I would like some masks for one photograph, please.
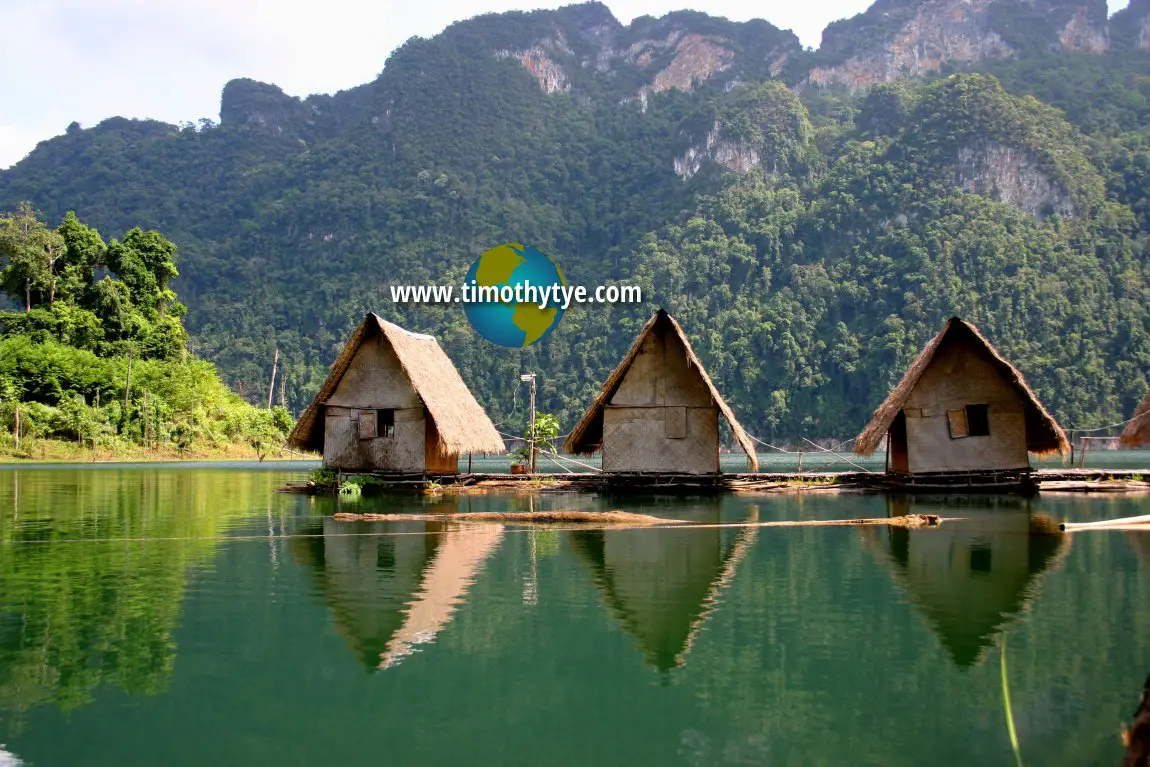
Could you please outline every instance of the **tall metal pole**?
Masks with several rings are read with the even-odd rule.
[[[536,474],[536,436],[535,432],[536,410],[535,399],[536,401],[536,382],[535,375],[532,373],[530,392],[530,423],[529,427],[530,439],[530,474]]]
[[[521,374],[520,379],[522,381],[530,382],[530,409],[528,442],[529,440],[529,458],[528,463],[529,469],[529,473],[534,474],[536,469],[535,431],[536,409],[535,405],[536,391],[536,376],[533,372],[526,374]]]

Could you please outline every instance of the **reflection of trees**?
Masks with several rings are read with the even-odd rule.
[[[1023,501],[1013,507],[950,509],[950,515],[960,517],[937,528],[888,528],[886,547],[890,563],[907,588],[911,601],[921,610],[955,663],[963,667],[978,664],[1010,618],[1024,610],[1038,576],[1070,546],[1068,536],[1031,533],[1031,513]],[[907,499],[891,499],[891,514],[922,513],[946,513],[941,505],[920,501],[911,509]]]
[[[435,522],[403,523],[344,523],[328,518],[308,532],[323,534],[292,540],[292,550],[298,561],[312,570],[333,612],[333,619],[339,633],[349,643],[368,669],[383,669],[395,664],[421,644],[432,641],[449,622],[470,588],[487,558],[494,552],[504,534],[502,525]]]
[[[755,538],[756,528],[725,530],[714,527],[699,529],[629,529],[606,531],[574,531],[569,534],[573,549],[589,567],[606,603],[626,630],[638,643],[647,662],[659,671],[666,671],[683,665],[695,637],[722,591],[734,577],[735,570]],[[718,521],[717,513],[710,511],[704,514],[705,521]]]
[[[89,702],[96,687],[107,682],[131,693],[153,694],[164,689],[174,664],[175,644],[173,639],[189,567],[206,562],[220,537],[227,508],[243,508],[243,500],[254,488],[230,477],[226,495],[191,472],[155,471],[70,471],[64,483],[59,472],[17,472],[0,476],[0,497],[12,497],[14,507],[0,516],[0,710],[19,715],[36,705],[50,701],[68,711]]]

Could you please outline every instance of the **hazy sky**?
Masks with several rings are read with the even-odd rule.
[[[418,0],[401,3],[389,0],[23,0],[0,0],[0,83],[0,169],[21,160],[41,140],[60,134],[73,119],[88,127],[109,116],[148,117],[175,123],[207,117],[218,120],[220,90],[228,80],[242,76],[275,84],[293,96],[334,92],[367,82],[379,73],[389,52],[412,36],[432,36],[454,21],[487,12],[562,6],[571,2],[537,0]],[[640,15],[660,16],[672,10],[691,8],[736,20],[760,17],[797,34],[805,46],[816,47],[826,23],[864,11],[870,0],[823,0],[819,2],[715,0],[605,0],[616,17],[625,24]],[[1112,12],[1125,5],[1127,0],[1108,0]]]

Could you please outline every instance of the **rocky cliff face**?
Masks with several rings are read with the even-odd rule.
[[[247,79],[236,79],[227,83],[222,91],[220,112],[221,124],[229,126],[245,125],[275,136],[298,132],[300,128],[312,124],[318,112],[318,106],[287,95],[279,87]]]
[[[800,171],[807,156],[813,136],[806,110],[796,96],[779,82],[769,82],[748,88],[737,88],[702,109],[683,124],[679,134],[685,146],[673,161],[674,172],[685,180],[695,175],[709,162],[733,172],[743,174],[758,172],[770,177],[790,171]]]
[[[1012,3],[1007,0],[880,0],[855,18],[833,23],[824,31],[822,43],[806,82],[815,86],[845,86],[856,90],[899,78],[932,74],[948,64],[962,64],[1017,55],[1022,47],[1056,49],[1072,53],[1099,54],[1109,49],[1110,39],[1105,3],[1098,0],[1029,0],[1023,3]]]
[[[797,38],[762,21],[735,23],[692,12],[673,13],[658,19],[642,16],[623,28],[602,5],[594,3],[536,14],[550,27],[550,34],[537,36],[521,49],[506,48],[495,51],[496,57],[515,58],[533,75],[547,94],[590,86],[587,77],[596,78],[595,91],[611,91],[613,85],[638,80],[643,84],[623,96],[624,101],[639,100],[645,105],[649,95],[675,89],[689,92],[700,83],[730,72],[729,80],[746,73],[756,80],[776,75],[791,57],[802,52]]]
[[[519,61],[537,81],[544,92],[548,94],[569,91],[571,87],[569,77],[561,66],[552,57],[556,50],[572,55],[571,51],[562,40],[547,39],[526,49],[519,51],[500,50],[496,52],[496,56],[501,58],[512,57]]]
[[[725,135],[721,123],[716,121],[702,140],[689,146],[681,156],[674,158],[673,165],[676,174],[685,180],[689,179],[701,170],[705,162],[709,160],[731,171],[742,174],[750,173],[754,169],[761,167],[762,159],[758,151],[750,142]]]
[[[1111,33],[1114,47],[1127,50],[1132,49],[1145,51],[1150,50],[1150,0],[1130,0],[1128,6],[1114,14],[1110,22]]]
[[[992,142],[966,147],[959,150],[954,169],[954,181],[966,192],[982,195],[1014,207],[1041,219],[1054,212],[1068,218],[1075,215],[1074,205],[1069,193],[1044,172],[1034,156],[1025,150]]]

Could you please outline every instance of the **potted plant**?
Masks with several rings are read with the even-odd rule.
[[[512,451],[513,461],[511,468],[511,474],[524,474],[529,473],[530,461],[530,447],[528,443]]]

